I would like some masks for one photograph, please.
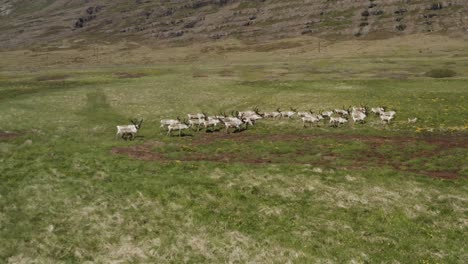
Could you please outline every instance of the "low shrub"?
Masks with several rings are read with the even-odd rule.
[[[425,76],[435,78],[447,78],[456,76],[456,72],[452,70],[448,69],[434,69],[425,73]]]

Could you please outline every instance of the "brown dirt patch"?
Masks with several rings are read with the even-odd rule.
[[[445,172],[437,171],[425,171],[421,173],[423,174],[434,178],[449,179],[456,179],[459,177],[458,173],[454,172],[448,172],[450,171]]]
[[[122,72],[118,72],[113,74],[118,78],[124,79],[127,78],[140,78],[146,76],[147,76],[147,74],[141,73],[134,73]]]
[[[229,134],[221,133],[213,133],[211,134],[204,134],[197,137],[190,141],[189,145],[194,147],[214,143],[221,140],[230,140],[242,143],[260,141],[281,141],[302,140],[306,141],[320,139],[334,139],[346,141],[359,141],[369,145],[369,150],[362,153],[356,153],[360,159],[347,159],[326,150],[322,154],[320,160],[308,161],[303,161],[285,158],[284,154],[269,153],[266,157],[257,157],[250,155],[238,155],[234,153],[215,153],[205,154],[188,152],[176,159],[170,158],[163,153],[154,152],[153,149],[164,144],[160,142],[148,142],[142,145],[129,147],[121,147],[112,149],[112,153],[126,155],[132,158],[148,161],[169,162],[177,160],[191,162],[208,162],[231,163],[260,164],[288,164],[309,165],[325,167],[339,167],[345,169],[365,169],[369,167],[390,167],[398,171],[422,174],[433,178],[452,179],[461,177],[456,171],[431,171],[417,170],[397,160],[390,159],[377,151],[384,144],[388,144],[403,148],[410,143],[419,142],[435,146],[435,149],[430,151],[420,151],[415,154],[411,154],[413,158],[418,157],[433,157],[438,155],[443,151],[453,148],[468,148],[468,135],[454,135],[432,136],[408,137],[388,137],[374,136],[333,134],[321,135],[308,135],[286,134],[265,135],[238,133]],[[307,154],[307,150],[302,149],[292,153],[288,153],[289,157],[301,157]],[[342,159],[352,163],[352,165],[337,166],[336,161]]]
[[[153,152],[152,149],[159,146],[163,146],[166,145],[162,142],[156,141],[150,141],[141,145],[129,147],[119,147],[113,148],[111,152],[115,154],[124,154],[129,156],[129,157],[141,160],[150,161],[159,160],[163,160],[163,156],[160,154]]]
[[[3,139],[7,140],[16,138],[20,136],[21,135],[17,133],[7,132],[0,132],[0,140],[4,140]]]

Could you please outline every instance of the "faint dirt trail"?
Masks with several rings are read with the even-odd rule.
[[[215,133],[217,134],[207,134],[193,139],[189,144],[192,147],[202,146],[206,144],[212,144],[222,140],[230,140],[242,143],[260,141],[268,141],[272,142],[279,141],[304,140],[305,141],[325,139],[334,139],[346,141],[357,141],[365,143],[369,146],[368,150],[355,154],[359,155],[359,159],[351,159],[353,166],[337,166],[346,169],[364,169],[371,167],[387,166],[399,171],[417,173],[436,178],[451,179],[455,179],[461,177],[457,171],[431,171],[416,169],[397,160],[390,159],[378,151],[383,144],[389,144],[404,149],[408,144],[418,142],[427,144],[435,147],[434,149],[421,151],[411,155],[414,157],[428,158],[444,154],[441,152],[454,148],[468,148],[468,135],[463,134],[453,135],[445,135],[410,137],[392,137],[349,135],[336,134],[322,135],[301,135],[287,134],[265,135],[255,135],[239,133],[231,134]],[[336,160],[341,158],[333,153],[325,153],[319,161],[305,161],[295,160],[294,156],[301,157],[307,154],[303,149],[292,153],[288,153],[288,157],[294,157],[291,159],[282,159],[282,154],[277,154],[271,153],[266,157],[256,157],[252,155],[241,155],[226,152],[205,154],[188,152],[177,160],[181,161],[196,162],[245,163],[243,164],[307,164],[316,166],[333,167]],[[176,160],[165,156],[164,153],[155,152],[154,148],[165,145],[163,142],[147,142],[141,145],[129,147],[117,147],[112,149],[112,153],[126,155],[132,158],[147,161],[170,162]]]

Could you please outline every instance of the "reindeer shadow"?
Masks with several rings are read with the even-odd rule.
[[[177,137],[177,138],[181,137],[179,138],[188,137],[192,137],[195,135],[191,134],[181,133],[180,135],[177,133],[175,134],[171,134],[168,136],[173,137]]]
[[[120,138],[125,141],[129,141],[140,140],[144,139],[145,137],[141,135],[138,135],[134,137],[130,134],[123,134]]]
[[[238,128],[240,129],[236,129],[231,133],[241,133],[249,129],[245,128]]]
[[[207,129],[206,128],[205,133],[216,133],[221,131],[221,128],[215,128],[217,129],[212,128],[211,129]]]

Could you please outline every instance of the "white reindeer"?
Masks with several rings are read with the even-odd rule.
[[[381,114],[380,117],[382,121],[388,123],[393,119],[394,119],[394,115],[385,115]]]
[[[218,119],[213,119],[207,118],[203,123],[203,124],[206,130],[209,127],[217,128],[216,127],[222,122]]]
[[[138,123],[136,120],[130,120],[130,121],[132,124],[133,125],[117,126],[116,140],[119,136],[123,138],[125,134],[126,135],[130,135],[130,140],[133,140],[136,136],[141,127],[143,120],[142,118]]]
[[[162,120],[160,121],[161,125],[160,127],[162,128],[167,126],[175,124],[179,124],[180,122],[180,120],[179,119],[175,120],[171,119],[164,119],[166,120]]]
[[[327,111],[319,113],[323,116],[321,117],[327,118],[331,118],[332,114],[333,116],[333,111]]]
[[[237,113],[237,117],[240,118],[243,116],[246,117],[251,116],[256,114],[256,112],[254,111],[242,111],[244,112],[239,112]]]
[[[381,117],[382,115],[386,116],[390,116],[394,117],[396,115],[396,111],[388,111],[384,112],[380,112]]]
[[[196,113],[198,114],[187,114],[189,120],[194,119],[205,119],[205,114],[201,113]]]
[[[225,126],[226,129],[226,133],[229,133],[229,128],[236,128],[236,130],[240,130],[240,128],[243,123],[243,121],[237,118],[226,118],[223,122]]]
[[[179,131],[179,137],[181,136],[181,132],[184,130],[190,129],[188,128],[190,127],[186,124],[182,123],[177,123],[179,124],[174,124],[170,125],[167,127],[168,131],[167,135],[171,135],[171,132],[174,131]]]
[[[348,121],[347,119],[340,117],[330,117],[330,121],[329,121],[331,125],[337,127],[338,125],[347,123]]]
[[[302,118],[303,117],[310,117],[311,115],[311,113],[309,112],[298,112],[297,115]]]
[[[409,124],[413,124],[417,122],[418,118],[414,117],[416,118],[408,118],[408,122]]]
[[[269,112],[265,112],[263,115],[264,118],[273,118],[275,119],[281,116],[280,110],[278,107],[277,111]]]
[[[241,117],[241,118],[232,117],[228,117],[224,119],[223,123],[224,123],[226,129],[226,133],[229,133],[229,128],[235,128],[236,130],[240,130],[242,125],[244,125],[245,123],[246,129],[248,125],[253,125],[252,121],[249,119],[242,116]]]
[[[348,110],[344,110],[344,106],[343,109],[334,109],[334,112],[342,116],[347,116],[349,115],[349,111]]]
[[[291,111],[280,111],[281,117],[284,118],[292,118],[296,113],[296,109],[291,108]]]
[[[361,112],[365,114],[367,114],[368,110],[368,107],[364,105],[362,105],[358,107],[351,107],[351,113],[354,112]]]
[[[310,123],[311,125],[315,123],[317,123],[321,120],[316,116],[315,116],[309,115],[311,116],[306,116],[301,118],[303,123],[303,127],[305,128],[307,123]]]
[[[250,120],[250,121],[252,124],[253,125],[255,124],[257,120],[263,119],[263,117],[257,114],[253,114],[255,115],[249,115],[251,116],[242,117],[246,120]]]
[[[199,131],[201,125],[203,125],[205,121],[204,119],[191,119],[189,120],[188,121],[188,125],[191,129],[192,128],[195,126],[197,127],[197,131]]]
[[[309,113],[309,117],[314,117],[318,119],[319,121],[324,119],[324,117],[320,114],[315,114],[314,111],[310,110],[309,109],[310,115]]]
[[[366,117],[368,116],[364,113],[359,111],[354,111],[356,112],[352,112],[351,116],[353,120],[355,123],[360,122],[364,122]]]
[[[382,107],[377,107],[375,108],[371,108],[371,112],[377,115],[380,115],[380,113],[385,111],[386,110]]]

